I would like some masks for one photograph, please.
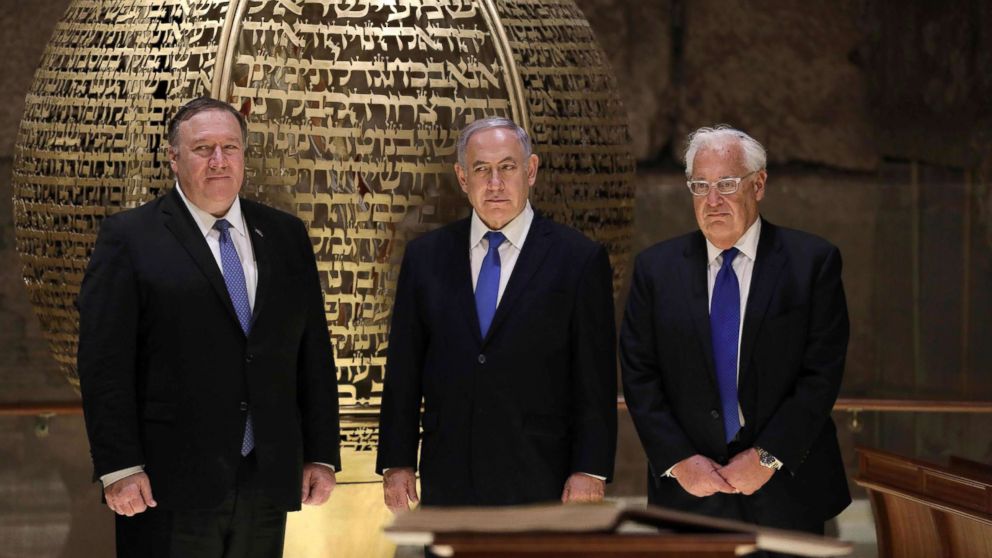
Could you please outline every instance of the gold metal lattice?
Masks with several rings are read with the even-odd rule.
[[[631,158],[625,116],[612,74],[585,18],[571,0],[74,0],[56,28],[29,94],[16,143],[13,182],[16,239],[30,296],[57,359],[70,382],[79,385],[74,366],[79,320],[73,303],[102,217],[160,196],[172,183],[167,164],[165,123],[182,103],[204,94],[224,99],[247,115],[249,123],[248,177],[244,194],[296,214],[308,224],[325,293],[325,310],[335,349],[347,451],[369,455],[376,445],[375,419],[382,388],[391,301],[403,245],[415,235],[468,214],[468,207],[452,173],[458,129],[479,117],[510,116],[530,131],[543,166],[531,201],[554,220],[574,226],[609,247],[617,287],[629,252],[633,199]]]

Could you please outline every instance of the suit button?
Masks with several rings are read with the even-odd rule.
[[[247,363],[251,363],[253,359],[253,354],[248,354],[245,358],[245,362]]]
[[[486,356],[483,354],[479,354],[478,359],[478,363],[481,364],[485,364],[486,362]]]
[[[247,402],[242,401],[240,404],[240,410],[243,411],[247,411],[249,406]]]
[[[713,419],[718,419],[720,418],[720,414],[718,410],[713,409],[710,414]]]

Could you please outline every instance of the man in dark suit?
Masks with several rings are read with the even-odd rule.
[[[782,528],[822,533],[826,522],[851,502],[831,412],[840,387],[849,332],[839,250],[825,240],[806,233],[775,226],[759,217],[757,205],[766,193],[765,149],[747,134],[727,127],[703,128],[691,135],[686,155],[686,173],[700,231],[651,246],[637,257],[620,343],[623,384],[627,404],[649,460],[649,502],[662,506]]]
[[[300,219],[239,197],[244,175],[244,148],[248,132],[243,116],[224,102],[201,97],[180,108],[169,126],[170,163],[178,183],[169,193],[138,208],[105,218],[79,294],[80,328],[78,367],[85,417],[96,477],[103,483],[106,502],[117,514],[117,556],[138,557],[281,557],[287,511],[326,501],[335,483],[335,469],[340,469],[336,376],[323,309],[323,298],[308,233]]]
[[[599,501],[613,469],[616,435],[615,332],[609,259],[606,250],[578,232],[535,214],[527,199],[536,180],[539,162],[525,131],[507,119],[493,118],[473,122],[461,132],[455,173],[473,208],[472,216],[429,233],[409,243],[404,256],[394,304],[381,415],[377,471],[384,476],[384,500],[394,512],[418,501],[415,475],[420,426],[423,430],[420,469],[423,505],[506,505],[545,501]]]

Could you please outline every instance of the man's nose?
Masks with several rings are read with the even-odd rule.
[[[708,205],[718,205],[723,202],[723,197],[717,190],[716,185],[710,185],[709,192],[708,190],[707,194],[705,198]]]
[[[226,166],[227,161],[224,155],[222,147],[218,144],[213,151],[209,160],[211,167],[221,167]]]
[[[487,187],[491,189],[500,189],[503,185],[503,181],[499,171],[495,169],[490,175],[487,183]]]

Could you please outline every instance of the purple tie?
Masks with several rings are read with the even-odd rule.
[[[240,259],[231,239],[229,231],[231,225],[225,218],[215,221],[213,228],[219,230],[220,236],[219,242],[223,276],[230,297],[242,329],[246,336],[250,333],[251,323],[251,311],[245,277]],[[254,447],[253,423],[249,412],[246,418],[246,422],[241,451],[241,456],[247,456]]]
[[[726,439],[728,443],[734,439],[741,428],[738,411],[738,383],[737,372],[738,342],[740,327],[740,291],[738,279],[733,269],[732,264],[739,251],[736,247],[724,251],[722,264],[715,281],[712,295],[710,313],[711,334],[716,372],[724,422]]]

